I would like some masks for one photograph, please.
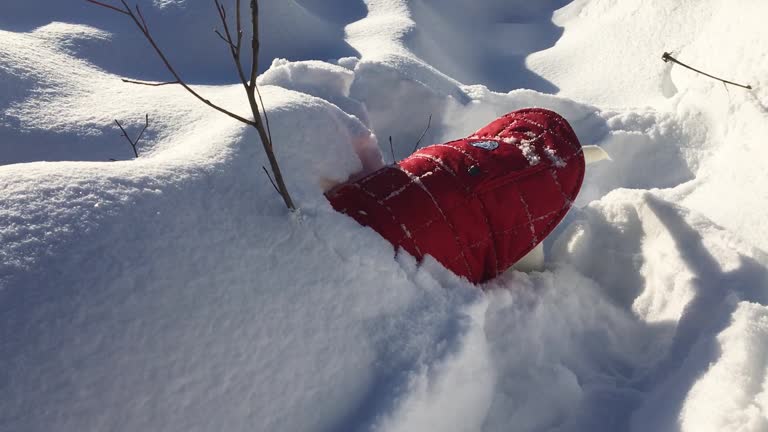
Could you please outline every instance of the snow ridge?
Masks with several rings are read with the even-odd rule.
[[[4,0],[0,6],[0,387],[0,430],[230,431],[361,430],[528,431],[767,430],[768,226],[761,220],[767,207],[764,136],[768,136],[768,57],[755,51],[767,38],[765,3],[748,0],[736,8],[726,0],[620,2],[616,0],[479,1],[470,8],[461,0],[262,0],[265,38],[260,82],[279,160],[301,213],[289,216],[259,166],[266,164],[255,132],[199,104],[180,88],[127,85],[120,78],[166,80],[166,73],[122,16],[88,6],[38,0]],[[548,258],[542,272],[509,271],[480,289],[456,277],[429,257],[422,264],[331,208],[321,194],[337,183],[364,175],[409,154],[432,114],[424,144],[462,138],[502,114],[531,105],[551,109],[566,117],[583,143],[602,146],[614,160],[590,165],[574,210],[544,243]],[[155,35],[202,94],[238,113],[249,111],[220,40],[199,30],[216,26],[208,0],[140,1]],[[728,88],[658,59],[668,50],[709,72],[752,84],[754,91]],[[134,132],[148,113],[151,125],[137,160],[112,125],[116,118]],[[545,157],[557,168],[561,158],[547,151],[528,157],[532,165]]]

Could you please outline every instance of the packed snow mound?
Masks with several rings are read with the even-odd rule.
[[[0,366],[0,430],[294,431],[298,430],[593,431],[767,430],[768,226],[762,220],[767,205],[764,138],[768,135],[767,57],[761,50],[768,6],[756,0],[735,7],[725,0],[685,1],[556,0],[539,2],[484,0],[476,2],[417,0],[262,0],[263,46],[259,80],[276,152],[299,212],[289,215],[261,167],[267,165],[256,131],[199,103],[181,88],[135,86],[120,79],[168,80],[167,73],[126,17],[79,1],[5,0],[0,5]],[[423,133],[422,145],[463,137],[502,114],[530,105],[555,110],[569,121],[583,143],[601,145],[614,160],[590,166],[576,206],[545,243],[548,260],[542,272],[508,272],[478,289],[429,258],[420,264],[370,230],[333,211],[322,195],[331,186],[409,155]],[[213,4],[207,0],[139,0],[151,30],[186,79],[211,101],[246,117],[251,112],[221,40],[208,31],[218,25]],[[664,51],[714,74],[751,84],[753,91],[729,87],[659,59]],[[134,135],[143,127],[146,114],[150,122],[136,158],[114,123],[117,118]]]

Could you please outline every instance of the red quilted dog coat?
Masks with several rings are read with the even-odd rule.
[[[551,232],[568,211],[581,186],[585,169],[585,163],[580,143],[567,121],[556,113],[542,109],[522,109],[501,117],[467,138],[423,148],[396,164],[385,167],[363,178],[338,185],[325,195],[335,209],[374,229],[397,248],[403,248],[418,259],[430,254],[447,268],[474,283],[484,282],[499,275],[530,251]]]

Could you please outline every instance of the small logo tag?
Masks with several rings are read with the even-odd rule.
[[[497,149],[499,146],[498,142],[494,141],[477,141],[479,142],[474,142],[470,144],[475,147],[480,148],[491,151]]]

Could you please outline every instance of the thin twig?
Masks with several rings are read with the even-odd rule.
[[[250,81],[246,78],[241,59],[242,25],[240,19],[240,0],[236,0],[236,19],[237,43],[234,42],[226,18],[226,12],[219,0],[213,0],[219,11],[219,15],[224,31],[224,35],[229,45],[238,75],[243,85],[250,104],[254,120],[254,126],[259,133],[264,150],[268,157],[274,178],[273,186],[277,186],[278,191],[283,198],[287,207],[291,210],[296,209],[294,205],[283,179],[274,151],[270,125],[268,116],[264,106],[263,100],[260,90],[256,84],[256,72],[251,69],[251,77]],[[254,0],[251,4],[253,22],[252,56],[257,60],[259,44],[258,37],[258,14],[257,5]],[[252,61],[252,68],[257,66],[257,61]]]
[[[130,144],[133,150],[135,157],[137,158],[139,157],[137,149],[137,146],[140,140],[143,136],[145,132],[149,125],[148,114],[145,114],[145,124],[135,140],[132,140],[129,136],[127,132],[121,124],[117,119],[114,120],[117,125],[121,130],[122,134]]]
[[[263,171],[264,171],[273,187],[278,194],[280,194],[280,191],[276,185],[268,171],[265,166],[262,166]]]
[[[214,2],[217,8],[219,15],[219,17],[223,25],[226,36],[226,39],[218,30],[214,30],[217,35],[228,44],[229,47],[232,52],[232,54],[236,56],[238,53],[235,52],[236,48],[232,41],[231,35],[228,26],[225,8],[222,6],[218,0],[215,0]]]
[[[428,123],[425,129],[417,141],[414,147],[412,152],[415,152],[418,148],[422,140],[431,126],[432,114],[429,115]]]
[[[271,132],[266,129],[264,123],[269,121],[262,104],[261,110],[256,100],[256,93],[261,99],[261,95],[258,90],[256,80],[258,72],[258,60],[260,43],[259,34],[259,19],[258,4],[257,0],[251,0],[250,4],[251,12],[252,37],[251,41],[252,53],[250,79],[246,91],[255,121],[255,126],[259,134],[277,184],[279,192],[289,210],[293,211],[296,209],[281,173],[280,167],[273,149],[273,143],[271,137]],[[263,123],[261,117],[261,111],[264,111],[265,118]]]
[[[135,141],[136,145],[137,145],[140,140],[143,136],[145,132],[149,125],[148,114],[145,114],[145,125],[140,132]],[[136,156],[138,157],[138,153]]]
[[[230,48],[231,49],[235,49],[234,45],[233,45],[220,33],[218,29],[214,29],[214,33],[226,43]]]
[[[240,0],[236,0],[236,20],[237,42],[234,49],[233,54],[241,80],[246,88],[246,93],[251,93],[255,91],[260,103],[261,109],[254,113],[254,115],[263,115],[270,148],[272,143],[271,129],[268,116],[264,106],[263,99],[260,90],[255,82],[255,78],[251,70],[251,82],[246,85],[241,63],[240,51],[242,36],[242,31],[240,17]],[[254,50],[252,54],[256,59],[258,56],[258,7],[256,3],[250,6],[255,9],[254,33],[253,38],[257,41],[253,46]],[[222,14],[221,18],[230,46],[233,43],[223,11],[223,7],[219,6],[222,10]],[[218,6],[220,0],[214,0]],[[253,62],[253,67],[256,67],[257,63]]]
[[[85,0],[88,2],[107,8],[126,15],[130,15],[129,13],[124,10],[121,9],[111,5],[107,4],[94,0]]]
[[[256,81],[258,65],[258,57],[260,45],[259,38],[259,19],[258,4],[257,0],[251,0],[250,4],[251,12],[251,18],[253,31],[252,40],[252,58],[249,84],[254,89],[256,85]]]
[[[137,12],[139,16],[131,10],[125,0],[120,0],[125,9],[123,10],[113,7],[109,7],[109,9],[118,10],[122,13],[127,14],[133,21],[140,30],[164,64],[166,68],[173,76],[178,83],[180,85],[199,100],[214,109],[244,123],[251,125],[256,125],[253,121],[233,113],[212,103],[212,102],[198,94],[196,91],[187,85],[169,61],[163,52],[159,47],[149,31],[145,21],[141,15],[140,10],[137,6]],[[110,6],[102,3],[89,0],[85,0],[100,6]]]
[[[228,44],[230,51],[235,62],[238,75],[245,89],[253,116],[253,120],[246,119],[213,103],[199,94],[187,84],[180,76],[156,42],[150,32],[146,21],[139,7],[135,5],[135,14],[124,0],[119,0],[124,9],[109,5],[97,0],[85,0],[89,2],[129,16],[145,37],[170,73],[174,77],[175,81],[163,83],[152,83],[128,80],[123,81],[144,85],[157,86],[171,84],[178,84],[203,103],[220,112],[257,129],[265,152],[268,158],[274,178],[267,172],[270,181],[281,196],[289,210],[294,211],[296,208],[285,184],[278,162],[274,153],[268,117],[265,110],[263,120],[261,114],[264,104],[256,83],[258,72],[259,37],[258,6],[257,0],[250,0],[252,32],[252,54],[250,74],[248,79],[242,66],[241,55],[242,30],[240,18],[240,0],[236,0],[236,43],[228,27],[226,10],[218,0],[214,0],[224,29],[223,33],[215,29],[216,34]],[[258,108],[260,101],[262,109]]]
[[[737,86],[743,88],[751,90],[753,88],[749,85],[738,84],[734,82],[719,78],[709,74],[685,64],[681,62],[675,58],[668,52],[664,52],[661,59],[665,62],[671,61],[698,73],[722,82],[725,84],[729,84]]]
[[[241,50],[239,44],[235,45],[232,38],[226,18],[226,12],[224,8],[220,3],[219,0],[213,0],[219,13],[219,17],[223,27],[226,38],[222,37],[229,46],[231,54],[235,63],[236,69],[239,77],[247,93],[248,93],[250,89],[246,81],[245,74],[243,70],[240,58],[241,58]],[[241,26],[238,22],[237,27]],[[222,33],[216,32],[221,36]]]
[[[396,162],[395,155],[394,151],[393,146],[392,136],[389,136],[389,142],[392,159],[392,163],[394,164]]]
[[[236,21],[237,43],[236,45],[238,52],[240,51],[243,33],[241,25],[241,4],[240,0],[236,0]]]
[[[147,24],[145,19],[142,14],[138,4],[136,4],[135,7],[137,13],[140,19],[145,33],[149,33],[148,25]],[[126,6],[127,8],[127,3]]]
[[[260,112],[264,114],[263,115],[265,120],[267,134],[271,143],[272,142],[272,138],[270,126],[268,117],[263,101],[260,90],[258,86],[254,86],[256,92],[260,102],[261,110]]]
[[[117,119],[114,119],[115,122],[122,132],[122,136],[124,136],[133,146],[133,143],[129,137],[127,133],[123,127]]]
[[[180,82],[179,81],[157,82],[151,82],[134,80],[126,79],[122,79],[122,82],[141,85],[150,86],[155,86],[153,87],[168,85],[176,84],[180,84]]]

